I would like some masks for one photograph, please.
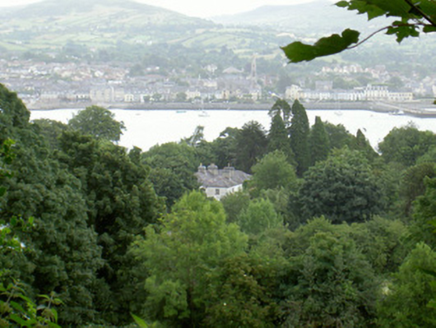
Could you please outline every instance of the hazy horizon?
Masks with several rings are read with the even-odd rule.
[[[292,5],[317,1],[320,0],[241,0],[237,1],[227,0],[223,0],[219,2],[213,2],[213,3],[197,0],[131,0],[137,2],[164,8],[171,10],[190,16],[206,18],[209,17],[223,15],[230,15],[252,10],[265,5]],[[15,0],[12,4],[10,0],[0,0],[0,7],[16,7],[44,1],[46,0]]]

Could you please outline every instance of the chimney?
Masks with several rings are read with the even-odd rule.
[[[198,168],[198,173],[202,173],[202,174],[206,173],[206,167],[201,164],[200,164]]]
[[[223,169],[223,176],[230,179],[233,177],[235,170],[235,168],[230,166],[228,166]]]
[[[212,162],[212,164],[208,166],[207,170],[213,175],[218,175],[218,167],[214,164]]]

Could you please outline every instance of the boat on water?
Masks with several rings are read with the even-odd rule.
[[[203,110],[197,115],[200,117],[210,117],[209,113],[207,111]]]
[[[404,111],[402,110],[396,110],[394,111],[389,113],[389,115],[404,115]]]

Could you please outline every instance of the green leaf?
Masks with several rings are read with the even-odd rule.
[[[343,8],[345,8],[349,6],[349,3],[346,1],[340,1],[334,4],[337,6]]]
[[[57,309],[51,308],[51,312],[53,316],[55,322],[59,321],[58,320],[58,312],[55,310]]]
[[[426,33],[436,32],[436,26],[434,26],[426,25],[425,27],[424,25],[423,32]]]
[[[142,328],[148,328],[148,326],[146,322],[141,318],[133,314],[131,314],[131,315],[138,326]]]
[[[28,326],[28,322],[25,322],[27,321],[21,318],[17,315],[15,314],[11,314],[9,317],[9,318],[22,326]]]
[[[366,1],[351,1],[350,5],[348,6],[348,10],[355,10],[360,14],[367,14],[368,18],[368,20],[370,20],[377,17],[382,16],[386,14],[386,11],[379,7],[371,3],[367,3]]]
[[[347,29],[342,32],[342,35],[334,34],[328,37],[322,38],[316,42],[313,46],[304,44],[300,42],[294,42],[282,48],[282,49],[289,60],[294,63],[313,60],[318,57],[332,55],[344,51],[352,44],[358,42],[359,32],[351,29]]]
[[[61,328],[61,326],[55,323],[51,322],[49,322],[48,325],[49,327],[54,328]]]
[[[418,27],[407,25],[408,26],[402,25],[403,23],[399,21],[397,21],[392,24],[393,26],[389,27],[386,33],[386,34],[390,35],[395,34],[397,37],[397,42],[400,43],[404,38],[411,37],[419,37],[419,32],[415,29]]]
[[[13,307],[13,308],[21,313],[24,313],[22,314],[26,313],[26,312],[23,307],[19,304],[13,301],[10,302],[11,307]]]

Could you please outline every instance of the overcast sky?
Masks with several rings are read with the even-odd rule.
[[[263,5],[288,5],[313,1],[315,0],[212,0],[136,0],[136,1],[173,10],[190,16],[207,17],[225,14],[231,14],[251,10]],[[0,0],[0,7],[6,7],[29,4],[30,3],[40,2],[42,0]]]

